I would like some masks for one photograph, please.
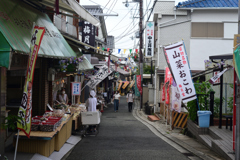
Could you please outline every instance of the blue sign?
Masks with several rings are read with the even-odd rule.
[[[79,82],[72,82],[72,95],[80,95],[81,93],[81,83]]]

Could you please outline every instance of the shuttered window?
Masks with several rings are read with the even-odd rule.
[[[213,37],[223,37],[224,33],[222,32],[224,32],[223,23],[199,23],[195,22],[191,24],[193,25],[192,26],[191,37],[210,37],[208,38]]]

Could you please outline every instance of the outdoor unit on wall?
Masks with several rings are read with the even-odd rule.
[[[55,74],[56,72],[54,68],[49,68],[48,71],[48,81],[54,81],[55,79]]]

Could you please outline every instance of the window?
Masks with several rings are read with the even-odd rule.
[[[191,24],[193,25],[192,26],[191,37],[223,37],[224,33],[224,30],[223,23],[199,23],[195,22]]]

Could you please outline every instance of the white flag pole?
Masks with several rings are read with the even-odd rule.
[[[14,160],[16,160],[16,157],[18,145],[19,133],[19,128],[18,131],[17,138],[15,148]]]

